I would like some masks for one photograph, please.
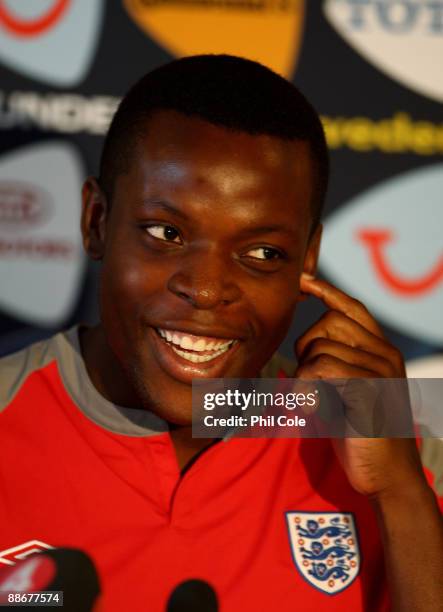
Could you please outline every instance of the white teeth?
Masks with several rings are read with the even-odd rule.
[[[222,351],[222,352],[231,346],[235,340],[207,340],[203,338],[193,341],[191,337],[158,328],[158,331],[161,337],[167,341],[183,349],[201,352],[210,350],[217,351]],[[203,356],[205,361],[207,356]],[[209,358],[213,358],[212,354]]]
[[[178,354],[183,358],[191,362],[195,363],[199,363],[206,362],[212,360],[217,357],[224,352],[228,349],[220,350],[216,351],[213,355],[201,355],[191,354],[187,352],[182,351],[172,346],[171,348]]]
[[[225,343],[224,343],[219,346],[215,347],[216,348],[219,350],[223,349],[223,350],[229,347],[233,341],[229,341]]]
[[[201,339],[199,340],[193,344],[193,350],[196,351],[201,351],[205,350],[205,348],[207,349],[206,341],[203,339]]]
[[[185,336],[181,338],[180,346],[185,349],[193,349],[193,345],[194,345],[193,341],[187,336]]]

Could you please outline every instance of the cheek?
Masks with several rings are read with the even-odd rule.
[[[137,253],[131,256],[127,249],[120,249],[117,251],[126,256],[111,257],[104,261],[102,273],[102,284],[103,288],[112,300],[119,300],[115,306],[124,306],[128,303],[142,301],[156,290],[162,284],[160,278],[159,268]]]
[[[276,351],[283,341],[291,324],[296,304],[297,291],[288,290],[287,286],[280,285],[272,291],[261,292],[257,293],[254,303],[254,318],[258,326],[259,331],[258,336],[253,339],[253,345],[248,350],[248,367],[245,375],[250,376],[256,376],[257,374],[269,360]]]
[[[126,363],[132,362],[137,351],[137,347],[144,334],[143,320],[150,307],[152,296],[157,294],[154,286],[155,276],[151,273],[147,274],[144,266],[134,265],[128,258],[116,261],[110,259],[104,263],[101,273],[100,282],[100,316],[108,341],[115,355],[119,356],[120,360]]]
[[[283,339],[292,322],[293,317],[297,302],[298,292],[298,287],[295,283],[280,285],[273,290],[257,299],[257,306],[256,311],[262,324],[264,335],[268,336],[269,340],[272,344],[279,344]]]
[[[286,334],[292,322],[295,307],[295,303],[289,302],[284,303],[284,299],[280,299],[274,304],[273,316],[268,321],[268,326],[272,334],[280,338],[280,342]]]
[[[100,306],[102,319],[107,326],[111,326],[118,335],[125,329],[135,331],[135,322],[139,321],[149,306],[150,301],[157,292],[159,283],[155,273],[150,268],[149,273],[145,267],[126,259],[110,260],[104,263],[100,281]]]

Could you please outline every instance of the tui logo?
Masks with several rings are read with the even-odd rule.
[[[435,59],[443,56],[443,0],[355,0],[325,0],[324,11],[329,21],[341,36],[359,53],[383,72],[403,85],[421,94],[443,102],[443,73],[440,62]]]
[[[443,226],[443,209],[441,205],[441,194],[443,190],[443,164],[439,163],[402,174],[373,187],[344,205],[326,219],[320,264],[323,271],[338,284],[364,302],[381,321],[404,333],[435,344],[443,342],[443,328],[441,324],[441,314],[443,310],[443,244],[440,231]]]
[[[4,66],[30,78],[60,87],[76,86],[85,78],[93,60],[100,32],[104,5],[102,0],[20,0],[0,0],[0,61]]]

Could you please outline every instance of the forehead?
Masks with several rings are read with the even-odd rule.
[[[277,201],[279,208],[309,216],[313,184],[313,174],[309,144],[301,141],[289,141],[266,135],[254,135],[218,126],[196,117],[189,117],[174,111],[157,111],[149,118],[138,137],[128,173],[117,178],[116,187],[126,194],[128,189],[138,197],[166,196],[185,199],[190,195],[194,202],[207,200],[213,206],[214,200],[226,203],[255,202],[256,206],[271,207],[274,211]]]

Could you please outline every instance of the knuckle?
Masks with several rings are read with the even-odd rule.
[[[388,378],[395,378],[397,370],[394,366],[389,360],[383,359],[380,363],[380,370],[382,371],[383,377]]]
[[[397,347],[391,346],[390,351],[390,355],[392,364],[398,369],[402,370],[403,368],[403,356],[401,352]]]
[[[334,358],[328,354],[322,353],[313,358],[313,362],[314,365],[317,371],[321,370],[327,373],[331,369],[334,363]]]
[[[314,356],[322,354],[326,352],[329,347],[330,343],[326,338],[315,338],[310,344],[308,350],[310,355]]]
[[[333,326],[337,326],[342,318],[342,314],[335,310],[328,310],[323,317],[323,321],[327,328],[328,327]]]
[[[356,309],[360,310],[368,314],[369,314],[369,311],[367,307],[364,303],[359,300],[355,298],[353,298],[353,304],[355,308]]]
[[[314,378],[315,378],[315,374],[314,369],[311,363],[307,363],[298,367],[296,373],[296,378],[300,380],[308,380]]]
[[[365,304],[357,298],[353,298],[352,304],[352,308],[354,312],[358,312],[363,315],[367,318],[372,318],[372,316],[369,310]]]

